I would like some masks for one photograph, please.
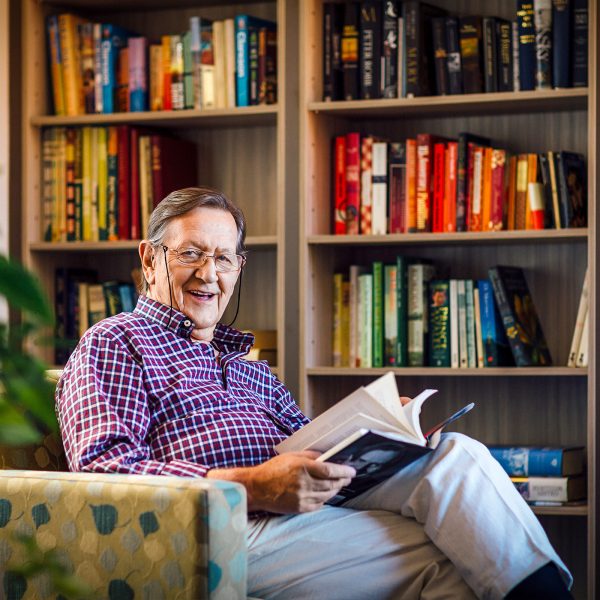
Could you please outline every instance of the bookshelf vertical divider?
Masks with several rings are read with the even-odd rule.
[[[350,264],[368,265],[374,260],[392,260],[395,255],[421,256],[452,265],[450,277],[469,278],[487,277],[487,268],[497,264],[516,264],[526,269],[529,283],[553,355],[555,367],[522,371],[518,368],[478,369],[395,368],[401,393],[412,396],[425,387],[437,387],[444,396],[446,414],[461,402],[477,400],[477,409],[455,427],[487,443],[546,445],[586,445],[588,456],[588,497],[587,506],[534,509],[575,575],[575,598],[596,598],[600,592],[598,462],[600,443],[597,433],[598,408],[596,375],[599,363],[596,347],[598,314],[597,297],[600,251],[596,233],[600,224],[598,212],[598,80],[597,72],[599,17],[596,2],[589,2],[589,88],[454,96],[324,102],[322,98],[322,0],[306,0],[300,17],[301,77],[300,116],[300,296],[300,382],[302,409],[313,417],[359,386],[368,383],[387,369],[366,369],[332,366],[332,293],[334,272],[346,272]],[[331,234],[331,152],[333,136],[353,131],[397,142],[425,131],[452,138],[463,130],[486,136],[515,153],[565,149],[587,154],[588,176],[588,231],[501,232],[496,238],[491,234],[435,234],[398,234],[383,236],[335,236]],[[575,373],[565,367],[585,268],[584,255],[590,267],[590,361],[588,369]],[[508,16],[509,8],[502,2],[433,0],[452,13]]]

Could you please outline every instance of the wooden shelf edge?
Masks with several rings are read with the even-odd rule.
[[[308,103],[307,107],[310,112],[341,116],[366,115],[372,114],[380,117],[393,116],[399,118],[420,114],[441,114],[451,110],[456,114],[477,113],[489,114],[499,112],[514,113],[535,111],[540,112],[559,110],[586,109],[589,92],[589,88],[569,88],[565,89],[518,92],[487,93],[388,99],[342,101],[329,102],[321,101]]]
[[[196,126],[228,126],[232,125],[241,126],[249,126],[275,124],[278,113],[278,104],[223,109],[160,111],[128,112],[107,114],[87,114],[71,116],[40,115],[31,118],[30,123],[33,127],[54,126],[130,124],[163,125],[172,127],[185,126],[192,124]]]
[[[379,376],[391,371],[399,376],[430,377],[444,377],[448,376],[459,377],[501,377],[586,377],[588,372],[588,368],[556,367],[501,367],[458,369],[443,367],[362,368],[340,367],[313,367],[306,369],[307,376],[314,377],[326,376],[339,377],[353,376],[374,377]]]
[[[29,250],[32,252],[50,253],[55,252],[82,252],[80,251],[99,252],[132,251],[137,249],[141,240],[117,240],[119,241],[77,242],[34,242],[29,245]],[[264,235],[266,236],[250,236],[246,238],[245,245],[249,248],[275,248],[278,242],[276,236]]]
[[[579,506],[532,506],[530,507],[536,515],[549,516],[574,516],[587,517],[589,512],[588,505],[581,505]]]
[[[311,235],[307,236],[307,243],[314,246],[321,245],[338,246],[353,245],[386,245],[453,244],[463,243],[467,244],[522,243],[538,243],[583,240],[587,240],[589,233],[588,228],[570,228],[572,229],[548,230],[519,230],[487,232],[415,233],[377,235],[335,235],[331,234]]]

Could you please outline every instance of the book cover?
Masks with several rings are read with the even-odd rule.
[[[555,214],[560,220],[560,214],[558,204],[558,199],[556,196],[556,206],[555,208],[550,173],[549,160],[548,153],[540,153],[538,156],[539,161],[541,178],[543,187],[544,201],[544,226],[546,229],[555,228]]]
[[[512,356],[498,309],[494,299],[494,291],[490,280],[478,280],[477,285],[479,293],[479,297],[481,325],[481,334],[483,346],[484,360],[484,367],[508,366],[513,364]]]
[[[333,223],[332,232],[337,235],[342,235],[347,233],[346,219],[347,201],[346,176],[346,135],[339,135],[334,138],[333,159],[333,174],[332,221]]]
[[[497,75],[497,91],[502,92],[513,91],[514,76],[513,71],[512,29],[511,22],[500,18],[496,18],[496,53]]]
[[[53,108],[55,115],[66,115],[65,91],[64,87],[62,58],[59,31],[58,18],[56,14],[48,16],[46,25],[48,45],[48,57],[52,89]]]
[[[130,110],[133,112],[144,111],[148,110],[147,60],[147,39],[144,37],[132,37],[128,39],[129,57],[129,88]]]
[[[79,49],[81,65],[80,64],[83,90],[85,112],[91,114],[95,113],[95,76],[94,67],[95,69],[93,23],[89,22],[83,22],[78,25]]]
[[[584,155],[577,153],[563,151],[556,153],[556,165],[559,193],[559,202],[561,213],[561,223],[566,227],[585,227],[587,223],[587,175]]]
[[[585,447],[546,447],[524,446],[488,446],[489,451],[510,477],[565,477],[582,474],[585,466]]]
[[[461,53],[461,59],[463,78],[463,87],[464,93],[480,93],[484,91],[483,75],[482,26],[482,21],[481,17],[475,16],[466,16],[459,19],[459,34]]]
[[[384,289],[383,307],[384,313],[383,317],[384,329],[384,356],[383,358],[385,366],[397,366],[396,351],[398,339],[398,270],[397,264],[386,264],[384,267],[383,277]]]
[[[408,366],[425,366],[427,362],[427,355],[429,343],[429,322],[428,309],[429,305],[428,290],[429,283],[434,276],[435,270],[433,265],[420,262],[408,265],[407,290],[407,316],[408,326],[407,330],[408,346]]]
[[[382,97],[381,75],[382,55],[383,3],[378,0],[365,0],[360,3],[359,73],[360,83],[360,99],[372,99]]]
[[[395,1],[384,1],[382,20],[382,46],[381,69],[380,84],[383,98],[394,98],[399,96],[398,91],[399,82],[402,82],[398,74],[402,64],[399,54],[403,36],[400,36],[398,7]]]
[[[587,87],[588,81],[588,0],[573,0],[573,28],[572,39],[573,43],[572,52],[572,79],[573,87]]]
[[[353,465],[358,471],[351,483],[330,500],[329,504],[339,505],[375,485],[426,453],[434,451],[440,439],[438,431],[470,410],[473,404],[464,407],[428,431],[423,433],[419,419],[422,405],[436,390],[425,390],[406,405],[401,405],[394,375],[389,372],[365,387],[360,388],[339,402],[275,447],[277,454],[293,451],[312,450],[324,452],[317,460]]]
[[[417,140],[409,137],[406,141],[406,214],[407,231],[412,233],[417,231]]]
[[[57,16],[62,73],[64,96],[66,115],[79,115],[85,113],[85,109],[81,71],[81,63],[78,33],[78,27],[84,21],[73,14],[65,13]]]
[[[361,166],[360,171],[361,181],[360,192],[361,196],[360,205],[360,233],[367,235],[372,233],[373,191],[373,144],[374,140],[373,136],[367,135],[362,137],[361,142]]]
[[[118,26],[106,23],[102,25],[102,39],[101,43],[102,67],[102,103],[103,113],[107,114],[116,112],[117,106],[117,72],[119,50],[127,46],[127,40],[130,34],[124,29]]]
[[[389,194],[389,233],[405,233],[407,230],[406,186],[406,144],[402,142],[393,142],[389,144],[389,161],[388,172]]]
[[[360,26],[360,4],[357,2],[346,2],[344,5],[344,16],[341,43],[341,62],[343,74],[343,100],[352,100],[360,98],[359,81],[359,45],[360,34],[359,30]]]
[[[373,158],[372,163],[372,215],[371,217],[373,234],[383,235],[387,233],[387,215],[388,193],[387,170],[387,150],[388,144],[385,142],[374,142],[372,146],[372,154]]]
[[[436,17],[431,20],[434,61],[435,77],[435,89],[437,95],[445,95],[449,93],[448,68],[448,58],[446,32],[446,17]]]
[[[430,282],[429,287],[429,366],[436,367],[451,367],[450,344],[450,311],[449,280],[435,280]]]
[[[534,366],[552,366],[552,360],[526,279],[523,271],[520,267],[506,266],[498,266],[490,269],[489,274],[498,308],[514,359],[517,367]]]
[[[443,223],[444,221],[444,207],[447,177],[446,172],[446,142],[435,142],[433,146],[433,168],[432,175],[433,183],[432,206],[432,221],[431,230],[438,233],[444,231]]]
[[[351,132],[346,134],[346,157],[345,162],[346,170],[345,174],[346,182],[346,233],[351,234],[359,234],[360,188],[360,133],[356,132]]]
[[[582,476],[576,476],[572,477],[510,477],[516,489],[526,501],[544,501],[567,502],[579,500],[586,498],[586,479]]]
[[[536,59],[536,71],[535,75],[536,83],[536,89],[552,89],[552,0],[534,0],[535,49]]]
[[[459,94],[463,93],[462,76],[462,67],[459,37],[459,27],[457,18],[451,16],[445,18],[446,36],[447,62],[448,82],[448,94]]]
[[[483,47],[483,57],[484,89],[486,93],[498,92],[498,65],[496,19],[493,17],[484,17],[482,21]]]
[[[332,2],[323,2],[323,100],[328,101],[339,100],[343,99],[343,72],[341,64],[341,42],[343,23],[343,12],[344,8],[343,4]]]
[[[571,87],[572,83],[571,63],[572,29],[572,0],[552,0],[552,51],[553,85],[556,88],[566,88]]]
[[[568,358],[567,366],[576,368],[577,364],[576,365],[581,340],[584,328],[586,316],[588,311],[589,299],[589,269],[586,269],[575,322],[570,350]]]
[[[490,203],[490,217],[488,221],[484,223],[484,229],[492,231],[497,231],[504,228],[504,212],[506,204],[506,151],[502,149],[493,149],[491,152],[491,187],[490,192],[491,196]]]
[[[536,34],[534,19],[534,4],[533,0],[517,0],[517,12],[519,55],[519,90],[523,91],[534,90],[536,85]]]
[[[375,368],[383,367],[384,343],[384,307],[383,305],[384,299],[383,264],[380,260],[372,263],[372,274],[373,290],[372,297],[373,301],[372,310],[372,321],[373,325],[372,340],[372,361],[371,366]]]

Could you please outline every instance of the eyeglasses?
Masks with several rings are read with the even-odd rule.
[[[231,272],[238,271],[243,267],[246,262],[246,257],[240,254],[226,253],[216,254],[212,255],[200,250],[189,248],[178,250],[171,249],[164,245],[160,245],[166,253],[170,249],[176,256],[176,260],[181,264],[185,266],[199,268],[203,267],[209,258],[213,260],[216,272]]]

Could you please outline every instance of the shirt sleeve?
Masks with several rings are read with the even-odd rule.
[[[276,411],[282,420],[294,431],[299,430],[311,420],[303,414],[293,398],[289,390],[273,374],[273,382],[272,393]]]
[[[56,407],[69,468],[73,471],[81,471],[197,477],[205,476],[210,467],[182,460],[162,461],[152,460],[150,448],[146,440],[151,424],[151,415],[144,386],[141,366],[125,347],[101,332],[91,330],[81,341],[65,369],[56,391]]]

